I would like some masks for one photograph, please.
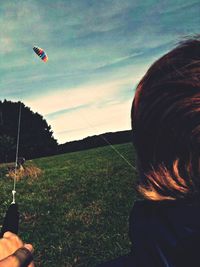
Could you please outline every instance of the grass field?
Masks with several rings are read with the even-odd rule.
[[[106,146],[100,148],[66,154],[45,158],[37,159],[26,163],[33,164],[41,169],[42,173],[38,178],[30,177],[24,178],[17,183],[17,201],[19,205],[20,213],[20,229],[19,233],[23,240],[33,243],[35,250],[35,258],[36,266],[49,267],[79,267],[83,266],[94,267],[101,262],[123,254],[129,251],[130,246],[128,236],[128,216],[136,196],[134,190],[134,186],[136,175],[133,169],[110,147]],[[4,167],[1,171],[1,178],[0,182],[1,190],[0,198],[1,208],[1,222],[11,200],[12,180],[4,176]],[[132,144],[115,145],[115,148],[134,165],[135,161]]]

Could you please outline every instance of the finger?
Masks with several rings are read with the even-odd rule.
[[[21,247],[23,248],[20,248],[16,251],[15,252],[13,255],[18,261],[20,267],[27,267],[33,260],[33,256],[29,249],[25,247]],[[30,245],[29,246],[30,248]]]
[[[11,232],[8,231],[4,233],[3,238],[11,240],[15,240],[15,242],[16,242],[22,246],[23,244],[22,240],[19,238],[20,237],[15,234]]]
[[[19,267],[19,265],[17,261],[16,261],[14,257],[10,256],[8,256],[8,257],[0,261],[0,267]]]
[[[20,267],[19,262],[16,257],[15,257],[12,255],[9,256],[0,261],[0,267]]]
[[[14,236],[16,235],[11,232],[8,231],[4,233],[3,238],[12,238],[13,236],[14,234]]]
[[[23,242],[17,235],[10,232],[6,232],[3,237],[2,241],[5,243],[6,242],[8,248],[9,248],[11,253],[9,254],[11,254],[19,248],[24,246]]]

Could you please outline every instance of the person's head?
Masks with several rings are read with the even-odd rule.
[[[133,140],[137,155],[138,161],[138,167],[140,174],[141,181],[140,182],[139,191],[147,198],[154,200],[173,199],[189,197],[200,195],[200,38],[198,37],[182,43],[177,47],[162,57],[153,64],[139,83],[136,90],[131,113],[133,136]]]

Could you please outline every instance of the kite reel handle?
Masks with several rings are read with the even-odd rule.
[[[19,222],[19,218],[18,205],[16,203],[12,203],[9,207],[6,213],[3,224],[1,231],[1,233],[0,237],[3,237],[4,233],[8,231],[13,232],[11,233],[17,234],[18,232]]]

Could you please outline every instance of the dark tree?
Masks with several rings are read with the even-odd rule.
[[[13,161],[15,160],[17,142],[18,122],[20,106],[21,105],[20,135],[19,142],[19,155],[28,159],[44,156],[52,155],[56,153],[57,149],[57,142],[53,136],[53,132],[50,127],[45,120],[40,114],[32,112],[29,107],[26,107],[23,103],[19,102],[13,102],[5,100],[2,102],[0,101],[0,162]]]
[[[11,152],[12,155],[15,148],[14,142],[14,138],[11,137],[4,134],[1,136],[0,137],[0,160],[5,162],[9,161],[8,160]]]

